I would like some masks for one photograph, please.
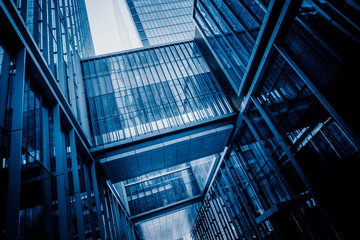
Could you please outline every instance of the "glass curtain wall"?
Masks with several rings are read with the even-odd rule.
[[[25,26],[29,31],[30,35],[34,41],[30,41],[26,44],[35,52],[42,55],[43,59],[41,63],[44,59],[52,74],[47,73],[50,80],[55,80],[72,109],[79,122],[82,121],[82,108],[77,97],[82,96],[78,89],[78,82],[81,78],[79,73],[81,69],[77,67],[80,57],[90,56],[94,55],[94,49],[84,0],[79,1],[71,0],[33,0],[29,1],[17,0],[13,0],[20,17],[24,20]]]
[[[229,103],[203,58],[194,42],[187,42],[160,47],[146,49],[92,59],[82,61],[86,91],[86,97],[95,146],[126,139],[139,137],[149,134],[154,134],[173,129],[177,129],[197,123],[212,120],[234,112]]]
[[[133,216],[172,204],[176,202],[192,198],[201,194],[200,190],[190,167],[187,167],[187,164],[182,164],[173,171],[174,167],[169,169],[162,175],[150,178],[145,178],[145,180],[129,184],[125,184],[129,207],[131,215]]]
[[[349,3],[341,6],[329,1],[304,0],[298,7],[299,12],[289,13],[293,10],[286,9],[281,13],[292,18],[280,23],[279,37],[268,48],[265,65],[259,66],[258,75],[242,103],[243,110],[239,126],[229,150],[230,156],[226,157],[199,213],[192,230],[192,236],[196,239],[212,239],[219,236],[223,239],[327,239],[358,238],[359,234],[350,216],[359,213],[354,207],[359,200],[354,194],[359,178],[353,169],[358,169],[359,151],[358,127],[355,123],[354,109],[344,110],[344,106],[355,105],[359,102],[351,74],[358,75],[360,50],[359,46],[358,9]],[[216,46],[219,42],[214,36],[227,37],[226,31],[232,18],[223,19],[220,7],[229,8],[233,1],[196,1],[195,18],[203,34],[222,62],[223,52],[216,52]],[[245,7],[248,1],[235,1]],[[263,9],[262,3],[253,1]],[[241,24],[241,16],[236,21]],[[230,13],[236,13],[234,8]]]
[[[144,46],[148,46],[186,40],[193,39],[195,28],[192,17],[193,0],[180,0],[175,1],[171,0],[167,1],[155,0],[146,1],[138,0],[126,0],[141,40]]]
[[[10,148],[11,125],[12,119],[10,114],[11,110],[11,105],[13,89],[15,87],[13,82],[13,78],[16,72],[16,60],[0,43],[0,92],[1,90],[0,99],[0,159],[1,163],[0,170],[0,188],[1,192],[0,197],[0,226],[1,230],[0,235],[0,239],[5,237],[3,233],[6,226],[7,196],[9,179],[8,180],[9,174]]]
[[[200,31],[206,39],[210,48],[215,52],[223,68],[230,76],[229,80],[233,88],[238,91],[242,83],[242,79],[245,73],[262,24],[267,10],[268,2],[260,1],[240,1],[224,0],[220,1],[206,0],[195,0],[195,13],[194,17]]]
[[[179,165],[147,174],[131,179],[124,181],[124,186],[131,215],[133,216],[159,208],[167,207],[174,203],[198,197],[203,194],[211,167],[218,155],[215,155],[203,158]]]

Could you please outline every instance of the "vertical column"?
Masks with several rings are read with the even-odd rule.
[[[85,234],[84,221],[81,202],[80,188],[79,173],[78,171],[77,154],[74,129],[69,130],[69,137],[71,152],[71,159],[73,182],[74,191],[75,199],[75,205],[76,217],[78,229],[79,239],[81,240],[85,240]]]
[[[5,116],[6,110],[5,112],[6,106],[7,95],[9,80],[9,73],[10,55],[11,54],[6,51],[3,52],[3,57],[0,72],[1,73],[0,78],[0,126],[5,126]],[[0,44],[0,48],[2,48],[1,46]]]
[[[95,228],[93,216],[93,215],[92,196],[91,191],[89,174],[89,170],[87,165],[86,164],[82,164],[83,169],[84,179],[86,191],[87,197],[86,202],[87,200],[89,211],[89,216],[91,228],[92,238],[96,238]]]
[[[50,147],[49,138],[50,134],[49,129],[49,117],[48,108],[41,105],[42,106],[41,117],[41,153],[41,157],[44,167],[50,171],[51,171],[50,158]],[[44,181],[44,205],[45,217],[44,228],[45,234],[49,239],[53,239],[53,225],[54,223],[52,215],[52,182],[53,178],[46,175]]]
[[[63,49],[62,42],[61,22],[60,21],[58,1],[54,1],[55,11],[55,16],[56,32],[57,55],[57,67],[56,65],[57,72],[55,73],[57,76],[56,80],[58,81],[59,85],[59,86],[65,97],[66,98],[65,90],[66,86],[65,87],[66,79],[65,81],[66,75],[66,74],[64,70]],[[55,27],[55,26],[51,26],[54,27]]]
[[[56,173],[56,179],[58,202],[59,228],[60,240],[64,240],[69,239],[68,222],[66,198],[65,186],[65,182],[66,174],[65,176],[66,162],[66,151],[63,144],[62,137],[60,117],[60,110],[59,103],[53,107],[54,127],[54,135],[55,151]]]
[[[115,219],[114,219],[112,199],[112,194],[109,189],[110,188],[106,188],[106,192],[107,198],[104,199],[107,200],[107,206],[109,217],[110,222],[111,232],[113,236],[113,239],[117,239],[118,238],[117,227]]]
[[[25,65],[26,51],[24,47],[17,53],[16,72],[13,78],[12,87],[11,108],[13,111],[12,116],[10,146],[8,188],[7,210],[6,221],[6,239],[10,240],[19,238],[19,221],[20,199],[21,170],[22,127],[23,115],[23,102],[24,92],[25,70]]]
[[[120,226],[119,219],[117,215],[117,204],[113,194],[109,188],[108,189],[108,196],[110,205],[110,209],[112,216],[113,223],[115,234],[116,232],[117,238],[120,238]]]
[[[43,47],[42,45],[43,51],[43,56],[47,63],[49,63],[49,43],[50,39],[49,38],[49,34],[48,19],[52,19],[50,18],[48,18],[48,6],[46,5],[51,5],[48,1],[44,0],[46,1],[42,1],[42,13],[43,11],[42,24],[43,24],[41,37],[43,38]]]
[[[95,161],[93,161],[90,167],[91,169],[90,168],[92,179],[93,187],[95,200],[96,206],[96,212],[98,223],[100,235],[101,239],[105,239],[104,227],[103,225],[104,223],[102,218],[100,200],[96,174],[95,167]]]
[[[104,181],[102,177],[100,180],[99,188],[100,200],[102,202],[104,215],[105,228],[107,239],[113,239],[112,236],[112,231],[111,233],[109,224],[110,225],[108,213],[108,209],[105,198],[104,193],[105,189],[104,191],[103,185]]]

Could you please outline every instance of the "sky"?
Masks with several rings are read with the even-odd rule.
[[[142,45],[129,11],[125,0],[85,0],[89,19],[90,27],[94,44],[96,56],[98,55],[120,51],[135,48],[143,46]]]

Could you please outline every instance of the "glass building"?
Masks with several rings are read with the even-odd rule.
[[[359,180],[360,117],[356,110],[359,103],[356,77],[360,75],[360,7],[356,1],[310,0],[197,0],[193,3],[180,1],[126,1],[146,47],[98,56],[94,53],[84,0],[8,0],[0,3],[0,239],[124,239],[128,240],[253,239],[279,240],[338,239],[360,239],[357,221],[359,198],[357,192]],[[185,27],[188,23],[195,24],[192,28]]]
[[[80,58],[93,55],[92,41],[84,1],[57,1],[53,0],[31,1],[14,1],[0,1],[0,158],[1,162],[0,173],[0,239],[138,239],[138,234],[135,226],[131,221],[127,210],[115,193],[114,189],[100,173],[92,156],[89,151],[90,143],[87,139],[89,128],[88,120],[82,117],[87,113],[82,82]]]
[[[193,39],[195,27],[192,17],[193,7],[193,0],[171,0],[167,1],[159,0],[151,0],[147,1],[139,0],[126,0],[126,1],[142,42],[143,46],[149,46],[186,40]]]
[[[218,78],[229,80],[220,82],[235,106],[239,106],[239,115],[230,145],[214,181],[206,195],[191,231],[194,239],[355,239],[360,237],[351,216],[360,212],[352,207],[359,201],[354,192],[359,182],[358,174],[353,171],[359,167],[359,129],[354,116],[354,110],[349,104],[356,106],[359,102],[353,78],[359,74],[360,33],[359,28],[359,5],[350,3],[340,4],[334,1],[264,1],[196,0],[194,18],[197,25],[196,42]]]
[[[165,132],[224,117],[233,113],[231,106],[208,67],[197,47],[193,42],[186,42],[177,44],[144,49],[107,56],[87,59],[82,61],[84,72],[84,80],[86,88],[86,97],[88,106],[94,145],[98,146],[123,140],[135,139]]]

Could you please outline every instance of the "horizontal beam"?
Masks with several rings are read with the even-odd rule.
[[[202,202],[204,198],[204,195],[197,195],[197,196],[181,201],[159,208],[143,213],[136,215],[131,217],[131,221],[135,224],[137,224],[145,222],[159,217],[165,215],[170,214],[172,213],[191,206],[198,203]]]

